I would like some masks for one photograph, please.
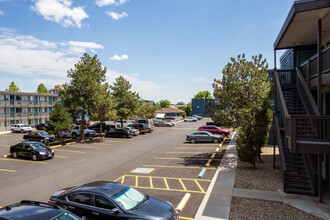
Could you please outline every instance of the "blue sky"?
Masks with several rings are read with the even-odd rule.
[[[5,90],[13,80],[23,92],[34,92],[39,84],[44,83],[48,89],[68,81],[66,77],[67,73],[85,52],[92,55],[97,54],[100,61],[108,69],[107,76],[108,82],[112,83],[116,77],[122,75],[132,83],[132,90],[139,92],[142,99],[158,101],[162,99],[168,99],[174,104],[180,101],[189,102],[198,91],[207,90],[212,92],[213,78],[222,79],[221,71],[231,58],[243,53],[249,57],[261,53],[268,60],[269,68],[273,68],[273,44],[286,17],[293,3],[291,0],[278,0],[274,1],[262,0],[160,0],[8,0],[0,0],[0,90]]]

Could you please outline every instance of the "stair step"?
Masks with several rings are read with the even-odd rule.
[[[285,192],[288,193],[304,194],[307,195],[313,195],[315,194],[311,191],[313,190],[309,190],[295,189],[286,189]]]

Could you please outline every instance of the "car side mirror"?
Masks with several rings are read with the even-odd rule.
[[[118,208],[114,208],[109,212],[112,214],[116,215],[121,212],[120,211]]]
[[[32,147],[31,149],[29,146],[28,151],[32,151]]]

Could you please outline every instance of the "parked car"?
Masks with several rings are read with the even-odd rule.
[[[166,121],[158,121],[154,123],[154,126],[157,127],[171,127],[175,125],[171,123]]]
[[[48,133],[44,132],[31,132],[29,133],[24,135],[23,138],[24,140],[29,141],[37,141],[43,143],[44,143],[47,147],[50,142],[54,142],[55,140],[55,136],[53,135],[49,135]]]
[[[90,122],[87,118],[84,122],[84,125],[89,126],[90,124]],[[79,120],[74,123],[77,125],[81,125],[82,124],[82,120]]]
[[[123,127],[126,127],[130,124],[134,123],[133,122],[128,120],[123,120]],[[116,128],[118,128],[122,127],[121,125],[121,121],[122,120],[118,119],[116,121]]]
[[[177,211],[171,203],[155,197],[142,194],[141,192],[124,184],[105,181],[95,181],[76,187],[65,188],[53,194],[48,202],[50,202],[68,209],[79,216],[86,216],[86,218],[99,219],[129,219],[133,220],[136,219],[153,220],[157,219],[162,220],[177,220],[179,216]]]
[[[204,117],[203,114],[196,114],[202,118]]]
[[[39,124],[38,124],[34,127],[38,130],[46,130],[44,129],[48,128],[48,124],[46,123],[41,123]]]
[[[168,119],[176,121],[175,120],[175,116],[166,116],[165,119]]]
[[[192,143],[201,142],[209,142],[218,143],[223,141],[224,137],[223,135],[213,134],[207,131],[196,131],[189,134],[187,134],[186,139],[187,141]]]
[[[136,122],[134,123],[144,123],[148,125],[149,123],[148,119],[138,119],[134,121]]]
[[[225,128],[221,128],[216,126],[210,125],[205,125],[207,126],[203,126],[199,127],[198,131],[207,131],[212,133],[215,134],[223,135],[228,137],[230,134],[230,130]]]
[[[129,130],[133,136],[136,136],[140,134],[140,131],[137,129],[130,127],[126,127],[122,129]]]
[[[186,122],[194,122],[198,121],[198,119],[194,117],[190,116],[188,117],[187,117],[183,120]]]
[[[176,123],[174,119],[163,119],[162,121],[168,122],[172,124],[173,124],[173,127]]]
[[[131,127],[139,130],[141,134],[147,133],[149,129],[147,124],[137,123],[134,123],[130,124],[126,127]]]
[[[116,128],[116,126],[111,124],[103,123],[94,123],[93,125],[88,126],[88,130],[89,129],[96,131],[96,133],[100,133],[100,128],[101,124],[102,124],[102,132],[106,132],[105,133],[115,128]]]
[[[204,118],[196,114],[192,115],[192,117],[194,117],[198,119],[198,120],[202,120],[200,119]]]
[[[148,125],[146,124],[142,124],[147,126],[147,133],[150,133],[154,131],[154,130],[153,126]]]
[[[118,137],[131,138],[133,134],[132,135],[131,131],[121,128],[116,128],[118,129],[113,129],[109,131],[104,135],[107,137]]]
[[[206,122],[206,125],[212,125],[217,126],[221,126],[221,124],[217,122]]]
[[[27,158],[31,158],[33,160],[53,158],[54,156],[54,151],[50,148],[39,142],[22,142],[24,143],[19,143],[10,147],[10,152],[13,158],[23,157]]]
[[[32,128],[31,127],[26,125],[27,124],[12,124],[11,127],[11,132],[20,132],[22,133],[27,132],[31,132],[32,130]]]
[[[70,212],[56,205],[47,203],[25,200],[23,200],[19,203],[15,203],[4,207],[0,209],[0,219],[9,220],[35,220],[40,219],[55,220],[80,220],[86,218],[81,218]]]

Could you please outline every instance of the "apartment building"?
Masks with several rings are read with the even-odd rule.
[[[49,114],[52,110],[53,106],[57,103],[61,103],[62,101],[61,97],[57,94],[44,94],[38,93],[16,92],[0,91],[0,131],[5,131],[10,130],[11,125],[19,123],[26,124],[32,126],[36,125],[39,123],[44,123],[49,119]]]

